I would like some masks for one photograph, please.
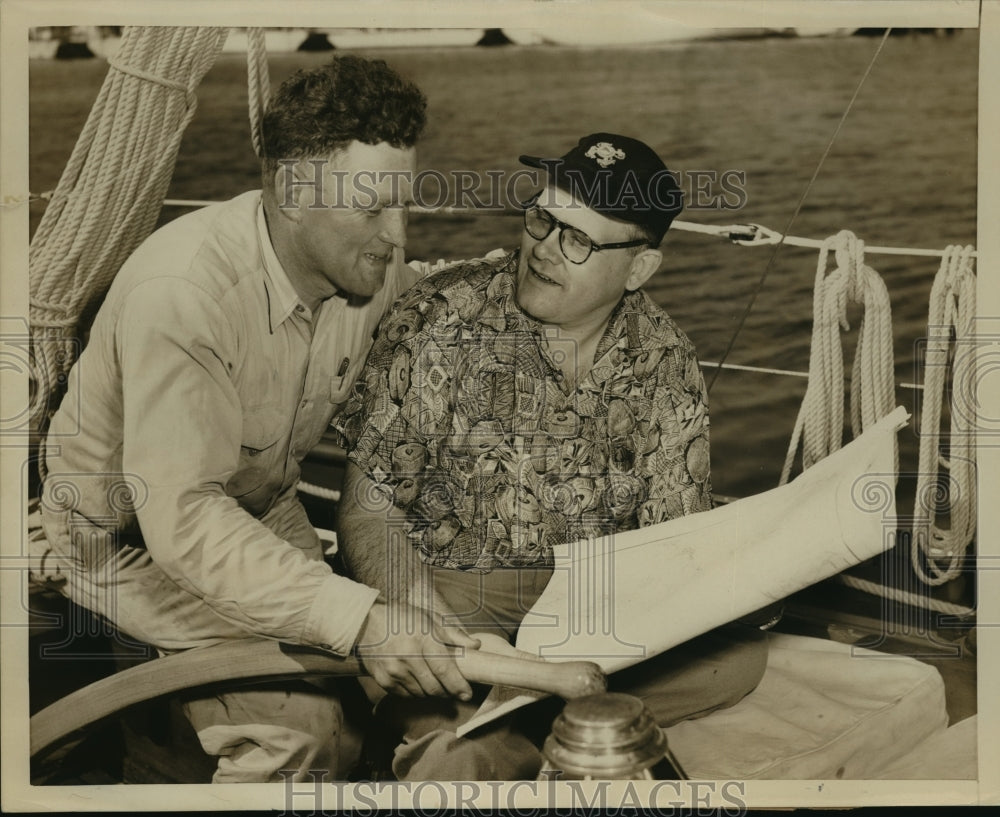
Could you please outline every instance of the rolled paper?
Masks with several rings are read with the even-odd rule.
[[[851,443],[833,453],[784,486],[711,510],[615,535],[556,546],[554,576],[520,626],[516,648],[551,661],[591,659],[607,673],[628,667],[796,592],[889,549],[895,542],[895,436],[910,417],[900,406]],[[495,686],[478,712],[457,731],[461,736],[501,715],[545,696]]]

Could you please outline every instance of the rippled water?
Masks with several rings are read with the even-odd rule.
[[[659,149],[672,169],[745,172],[746,203],[739,211],[691,210],[681,218],[719,224],[755,222],[783,230],[877,45],[876,39],[852,37],[827,40],[773,38],[624,49],[526,48],[382,51],[377,54],[417,82],[429,96],[429,128],[418,159],[421,168],[515,171],[520,152],[560,155],[584,133],[608,129],[640,137]],[[820,239],[849,228],[870,245],[937,247],[975,241],[978,32],[967,30],[945,37],[914,35],[890,38],[806,200],[792,233]],[[703,360],[718,361],[770,256],[770,249],[741,248],[718,239],[677,232],[668,237],[666,266],[647,288],[692,337]],[[714,484],[720,494],[745,495],[775,486],[806,381],[725,371],[712,389]],[[247,132],[245,63],[226,54],[212,69],[199,91],[200,109],[184,140],[170,193],[171,197],[221,199],[259,184]],[[729,361],[805,371],[808,361],[816,252],[786,246],[780,252]],[[31,71],[31,188],[36,191],[52,189],[103,78],[105,64],[95,60],[81,63],[34,62]],[[930,287],[938,264],[932,259],[878,255],[868,261],[885,279],[892,300],[897,381],[913,382],[914,343],[924,331]],[[422,258],[467,257],[516,242],[520,227],[514,219],[422,217],[411,220],[409,255]],[[272,55],[272,79],[279,81],[296,67],[326,60],[323,55]],[[902,468],[916,468],[916,450],[911,433],[903,441]],[[900,390],[897,399],[913,411],[913,393]],[[42,212],[37,204],[32,213],[33,226]]]

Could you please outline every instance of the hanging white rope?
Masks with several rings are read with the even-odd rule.
[[[263,158],[263,144],[262,121],[270,102],[270,85],[264,29],[260,28],[251,28],[247,30],[248,42],[247,56],[248,78],[248,105],[251,129],[251,139],[257,158]]]
[[[31,414],[36,435],[44,431],[51,405],[75,358],[75,333],[80,317],[101,300],[122,263],[152,231],[171,178],[181,138],[196,109],[195,89],[220,52],[228,30],[224,28],[186,27],[130,27],[125,29],[117,55],[110,61],[108,74],[29,248],[30,320],[34,363]]]
[[[796,422],[779,483],[786,484],[801,440],[803,471],[842,446],[844,419],[843,398],[844,384],[842,347],[839,330],[848,331],[847,310],[850,303],[863,305],[863,310],[852,372],[850,398],[852,434],[856,437],[895,407],[895,397],[890,303],[884,282],[864,261],[864,243],[847,230],[823,241],[819,255],[814,292],[814,315],[808,385]],[[826,276],[827,259],[831,249],[835,251],[837,268]]]
[[[976,526],[975,371],[973,324],[976,308],[976,277],[973,267],[971,246],[956,246],[948,247],[932,287],[929,312],[918,472],[911,557],[915,572],[927,584],[940,585],[960,575],[964,555],[974,535]],[[950,430],[947,456],[940,451],[940,424],[949,371],[951,377]],[[945,530],[936,524],[937,511],[944,503],[949,507],[950,527]],[[942,485],[939,475],[942,467],[947,470],[947,485]]]

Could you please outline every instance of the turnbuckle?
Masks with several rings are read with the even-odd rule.
[[[778,244],[783,238],[782,234],[760,224],[752,223],[745,225],[738,225],[731,228],[728,233],[728,238],[734,243],[744,246],[758,246]]]

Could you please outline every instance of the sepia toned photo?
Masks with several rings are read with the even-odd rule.
[[[153,3],[3,3],[2,320],[3,809],[276,810],[283,814],[357,809],[506,811],[647,809],[654,813],[745,813],[750,807],[996,804],[996,545],[991,517],[998,399],[992,361],[1000,333],[993,275],[996,159],[983,136],[1000,116],[987,76],[1000,25],[1000,3],[589,3],[248,5],[169,11]]]

